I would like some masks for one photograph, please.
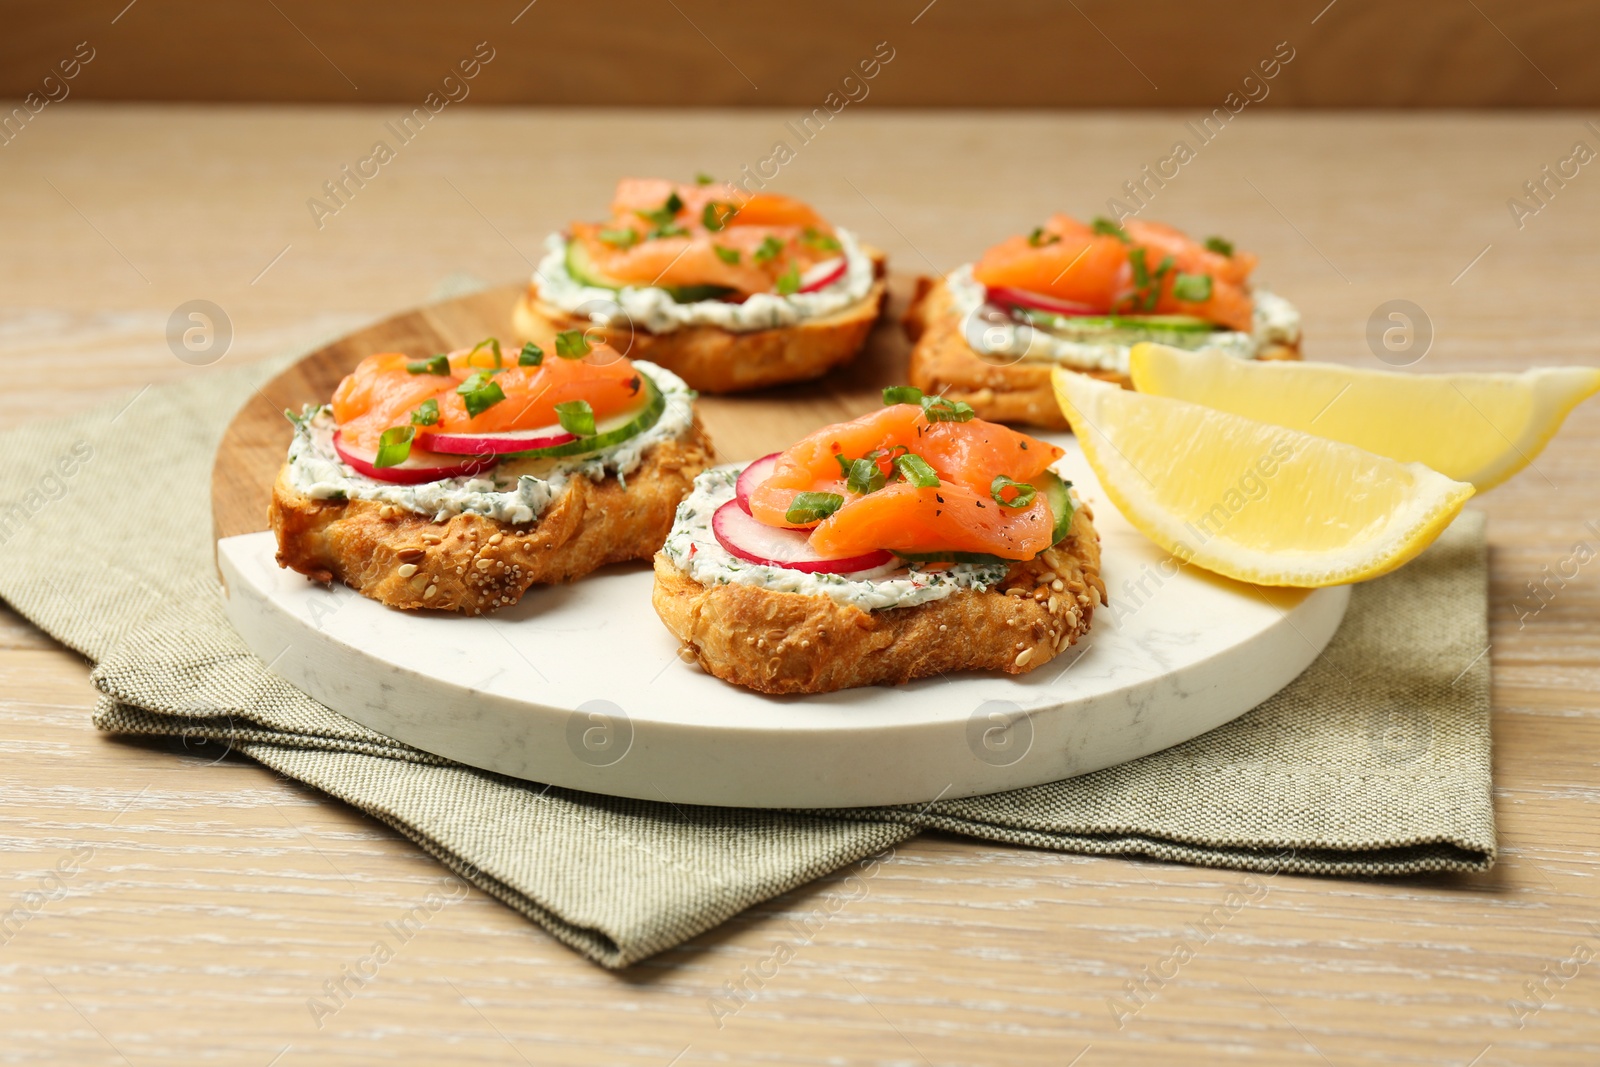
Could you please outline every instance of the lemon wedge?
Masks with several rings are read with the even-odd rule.
[[[1319,587],[1370,579],[1401,566],[1426,548],[1455,517],[1475,489],[1415,462],[1403,463],[1349,445],[1175,399],[1134,392],[1056,367],[1052,376],[1056,396],[1107,496],[1137,529],[1178,558],[1232,578],[1263,585]]]
[[[1471,483],[1481,492],[1504,481],[1528,465],[1540,453],[1576,405],[1600,390],[1600,369],[1581,367],[1535,368],[1522,373],[1473,373],[1426,375],[1362,369],[1326,363],[1244,361],[1213,351],[1192,352],[1146,343],[1133,347],[1130,373],[1137,391],[1186,401],[1347,443],[1402,462],[1420,462],[1454,479]]]

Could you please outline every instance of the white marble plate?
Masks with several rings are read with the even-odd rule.
[[[283,678],[336,711],[417,748],[507,775],[599,793],[671,802],[764,807],[828,807],[912,803],[1013,789],[1082,774],[1167,748],[1234,719],[1289,683],[1319,654],[1341,621],[1350,594],[1347,586],[1310,592],[1256,588],[1181,567],[1129,526],[1105,498],[1070,436],[1061,470],[1095,506],[1112,606],[1097,612],[1090,637],[1042,667],[1020,677],[972,673],[809,697],[766,697],[722,682],[677,659],[676,642],[650,608],[651,570],[644,564],[612,567],[570,586],[534,589],[516,606],[481,619],[391,610],[343,588],[327,590],[275,565],[273,536],[266,532],[226,538],[218,546],[230,617],[247,644]]]

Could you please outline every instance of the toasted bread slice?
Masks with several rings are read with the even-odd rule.
[[[970,404],[980,418],[1006,423],[1031,425],[1058,430],[1070,428],[1056,401],[1051,384],[1052,362],[1003,362],[1003,357],[986,357],[972,349],[963,335],[959,318],[954,312],[948,289],[944,281],[921,276],[902,324],[915,343],[910,357],[909,382],[917,388]],[[1267,361],[1300,359],[1298,346],[1276,345],[1256,356]],[[1130,377],[1117,371],[1087,370],[1091,376],[1130,388]]]
[[[531,284],[513,312],[513,322],[520,339],[551,348],[557,332],[579,329],[595,334],[628,358],[649,360],[679,375],[692,389],[707,393],[729,393],[812,379],[856,357],[881,313],[886,293],[884,253],[874,249],[863,249],[876,264],[877,279],[864,299],[832,315],[803,321],[793,326],[737,333],[714,326],[693,326],[658,335],[630,326],[598,327],[540,299],[537,283]]]
[[[1078,506],[1067,538],[1035,559],[1013,565],[1000,585],[980,592],[966,588],[925,604],[867,612],[824,595],[805,595],[734,583],[707,587],[686,575],[664,554],[656,555],[653,603],[660,617],[702,668],[717,677],[768,694],[818,693],[871,684],[892,684],[958,670],[998,670],[1020,675],[1047,662],[1088,632],[1096,605],[1106,603],[1106,590],[1099,574],[1100,544],[1088,505]]]
[[[531,585],[573,581],[609,563],[652,557],[671,529],[676,507],[711,460],[711,447],[697,422],[685,437],[655,444],[645,452],[642,463],[622,481],[612,474],[597,482],[575,474],[564,493],[532,523],[516,525],[464,512],[441,522],[396,506],[361,500],[338,501],[309,498],[290,485],[286,463],[274,486],[269,517],[278,541],[277,563],[322,582],[338,581],[393,608],[431,608],[477,615],[517,602]]]

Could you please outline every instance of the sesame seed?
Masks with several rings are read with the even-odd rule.
[[[397,553],[397,558],[403,562],[410,563],[418,562],[424,558],[425,554],[424,550],[416,547],[404,548]]]
[[[487,571],[492,564],[493,561],[487,558],[482,558],[477,560],[475,566],[480,571]]]
[[[430,599],[437,593],[437,586],[434,584],[429,584],[423,593],[423,599]]]
[[[497,532],[488,539],[488,544],[492,545],[499,544],[503,539],[503,533]]]
[[[1015,658],[1015,665],[1019,667],[1025,666],[1032,658],[1034,649],[1030,648],[1024,648]]]
[[[400,566],[397,570],[398,575],[403,578],[409,578],[416,574],[418,569],[417,565],[413,563],[407,563]]]

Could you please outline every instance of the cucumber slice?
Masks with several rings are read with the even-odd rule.
[[[609,277],[594,261],[583,244],[575,239],[567,242],[566,263],[569,274],[582,285],[616,291],[633,284]],[[730,286],[708,285],[671,286],[662,287],[676,303],[688,303],[721,299],[735,292]]]
[[[582,455],[617,445],[651,428],[659,419],[665,409],[665,397],[649,376],[640,372],[642,387],[647,395],[642,407],[618,414],[597,422],[595,434],[558,445],[506,455],[502,459],[531,457],[556,458]]]
[[[1193,316],[1172,314],[1152,314],[1148,315],[1125,315],[1112,317],[1121,325],[1133,328],[1139,328],[1211,332],[1218,328],[1215,324],[1207,320]]]
[[[1062,334],[1079,335],[1119,331],[1196,333],[1201,334],[1213,332],[1219,327],[1207,320],[1185,315],[1136,315],[1064,316],[1020,307],[1018,310],[1030,324]]]
[[[1030,483],[1048,501],[1054,521],[1052,545],[1058,543],[1066,537],[1071,527],[1074,508],[1068,491],[1071,484],[1048,469]],[[1019,561],[985,553],[961,552],[909,553],[896,551],[895,555],[905,562],[938,562],[1011,565]]]

